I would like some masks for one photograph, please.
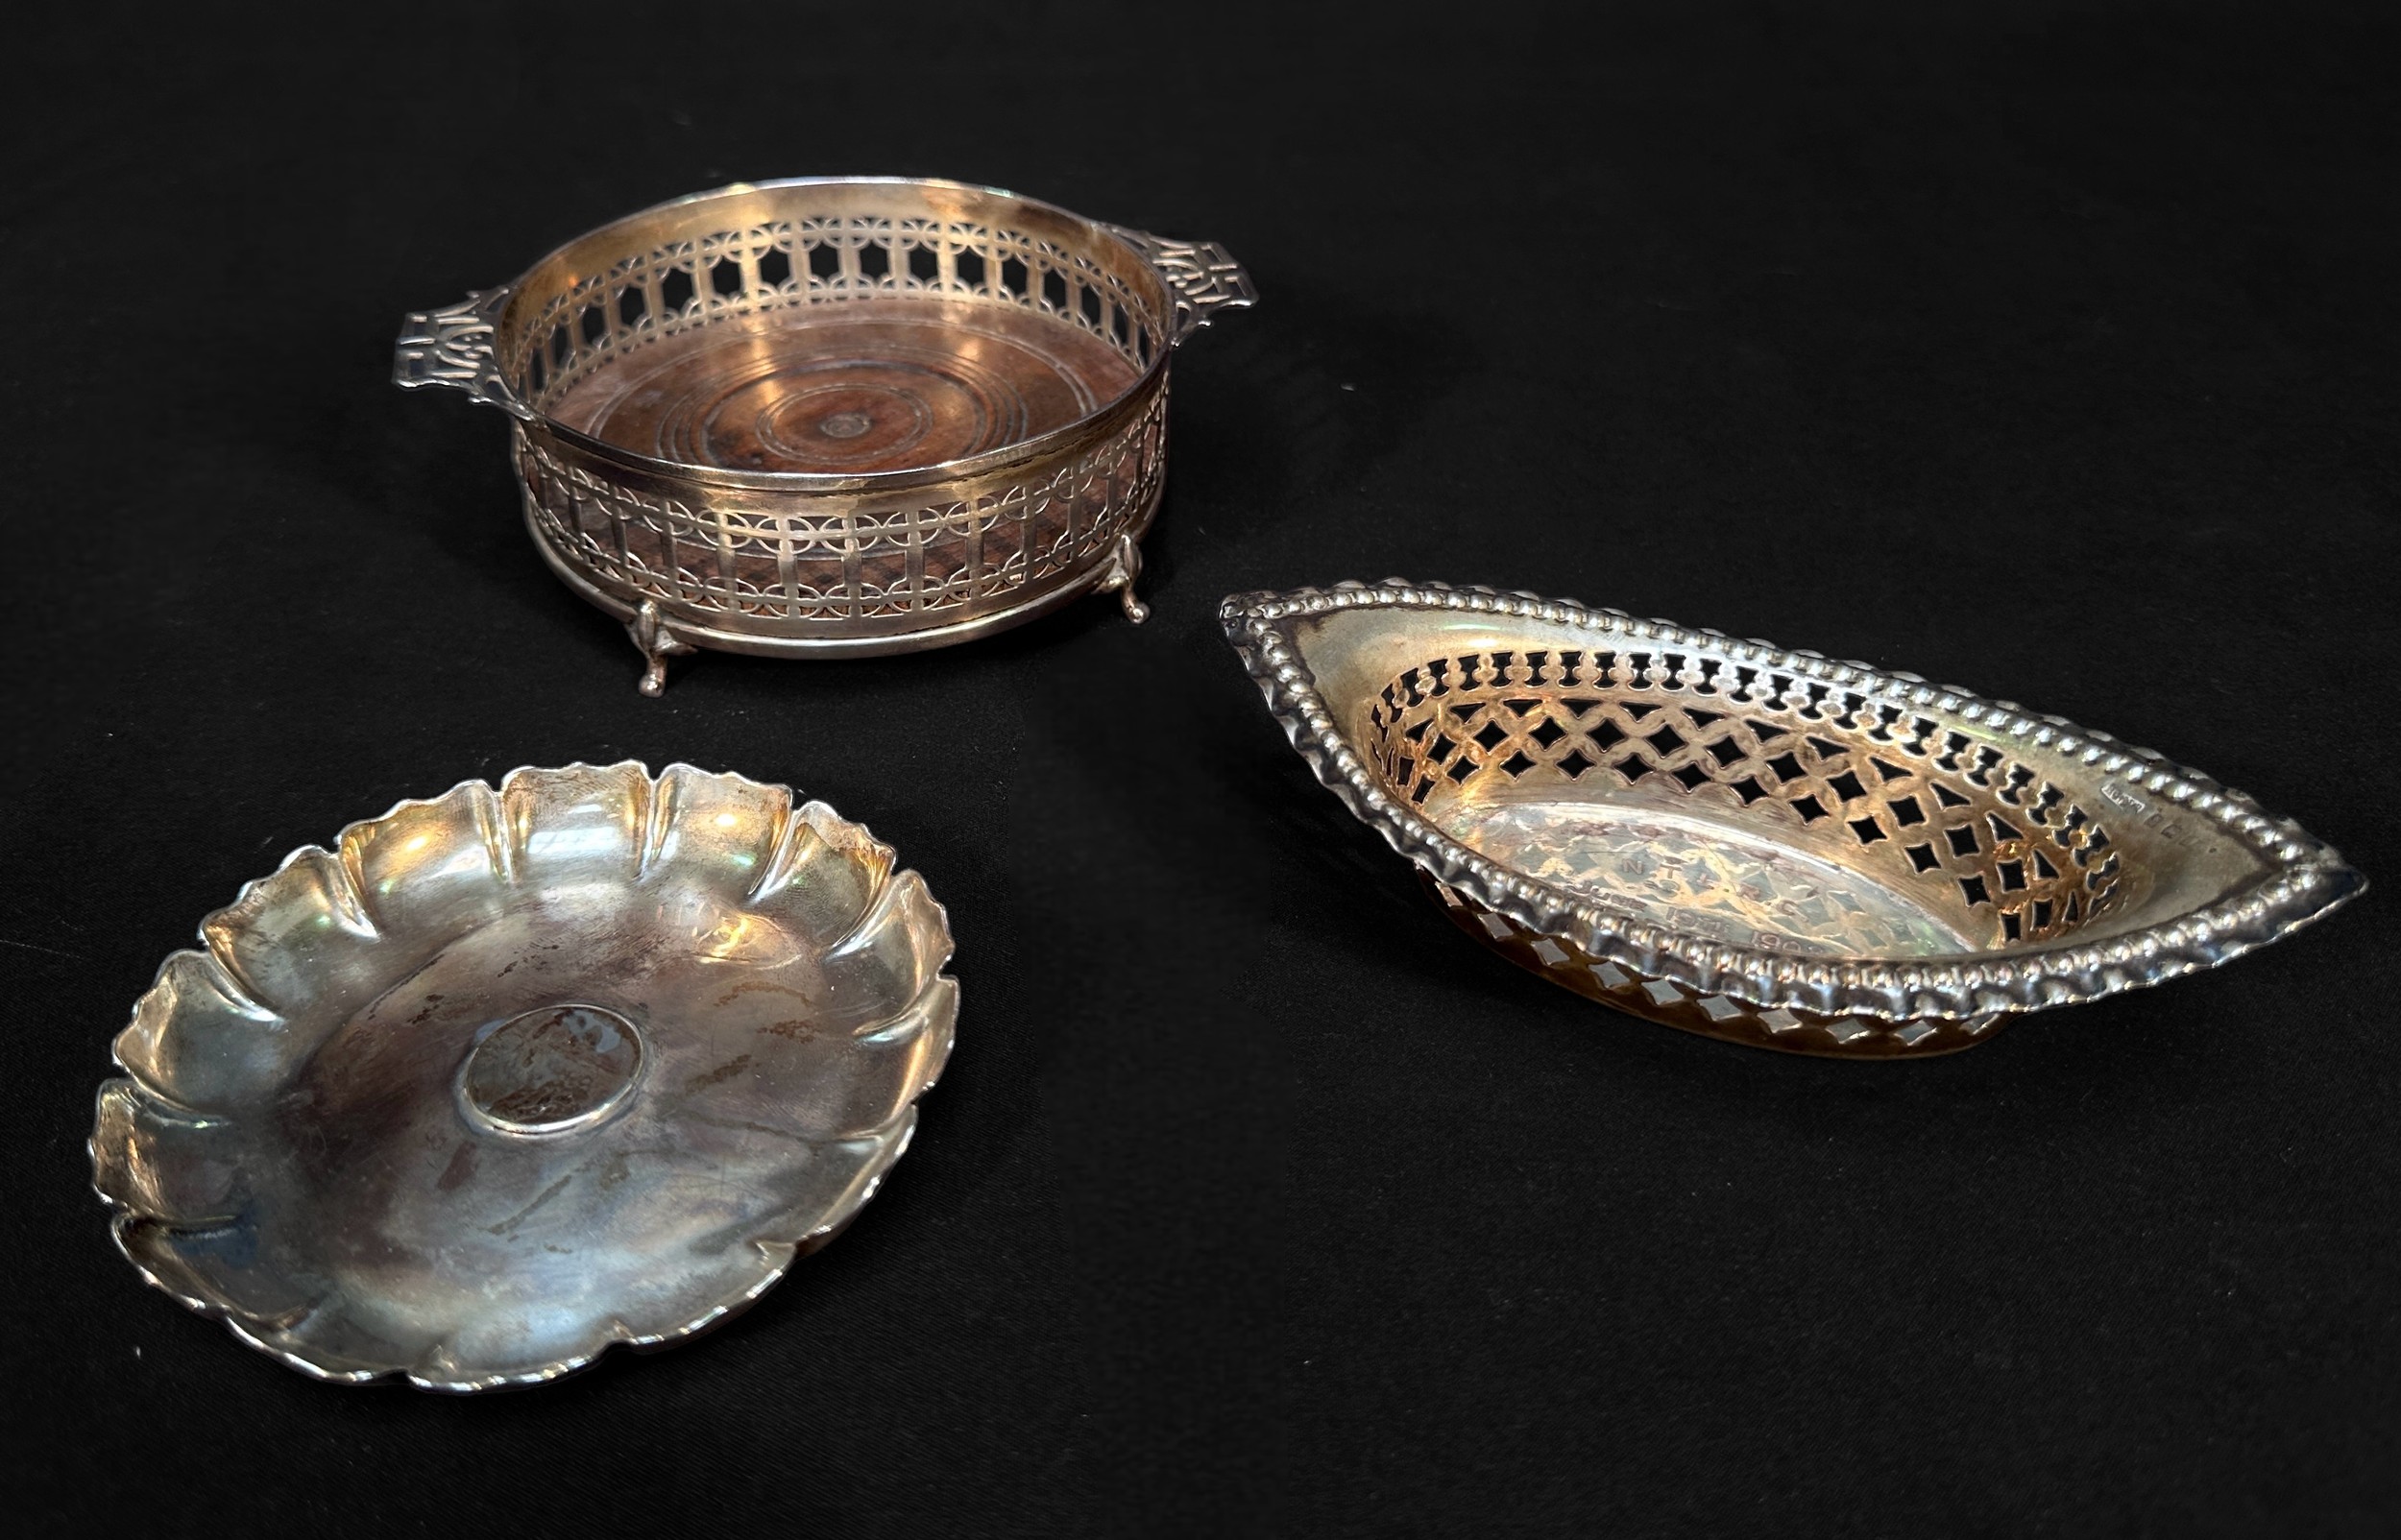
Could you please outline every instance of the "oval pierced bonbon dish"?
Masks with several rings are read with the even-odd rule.
[[[1891,1058],[1945,1052],[1979,1043],[2014,1013],[2090,999],[2220,963],[2321,917],[2365,885],[2331,849],[2241,794],[2101,734],[1904,675],[1527,594],[1390,581],[1227,598],[1220,616],[1278,720],[1323,782],[1419,869],[1459,926],[1526,968],[1628,1013],[1720,1039],[1834,1057]]]
[[[909,1143],[917,1098],[948,1056],[957,1006],[947,919],[920,879],[861,828],[775,786],[675,764],[657,778],[627,764],[520,770],[350,827],[329,850],[305,846],[201,926],[205,949],[170,954],[114,1048],[125,1076],[102,1086],[90,1153],[119,1247],[149,1281],[298,1370],[338,1382],[402,1376],[425,1388],[464,1392],[541,1382],[584,1365],[614,1342],[651,1346],[683,1337],[747,1305],[855,1215]]]

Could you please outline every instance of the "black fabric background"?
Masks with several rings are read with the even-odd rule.
[[[944,1534],[2389,1534],[2401,1528],[2401,1251],[2393,986],[2396,405],[2395,32],[2388,10],[2029,4],[1953,11],[1770,4],[1314,13],[1202,8],[656,6],[163,24],[81,9],[13,33],[0,259],[9,797],[0,828],[0,1066],[6,1067],[8,1504],[51,1531]],[[144,1287],[109,1247],[82,1149],[109,1039],[165,951],[289,848],[468,776],[624,756],[789,781],[891,838],[951,909],[965,999],[958,1053],[897,1175],[850,1233],[715,1337],[536,1392],[472,1401],[310,1384]],[[1950,679],[2148,743],[2291,812],[2386,885],[2323,926],[2213,975],[2022,1023],[1966,1056],[1899,1068],[1827,1064],[1727,1047],[1619,1018],[1510,968],[1460,937],[1285,747],[1213,622],[1223,593],[1395,573],[1559,593]],[[648,703],[621,631],[549,577],[521,529],[496,414],[386,382],[399,316],[510,277],[560,239],[655,200],[736,180],[837,171],[940,175],[1010,186],[1103,219],[1225,241],[1265,297],[1178,357],[1174,466],[1138,630],[1100,600],[983,644],[898,660],[811,665],[706,655]]]

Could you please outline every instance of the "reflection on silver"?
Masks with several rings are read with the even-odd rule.
[[[1852,870],[1751,831],[1738,821],[1695,818],[1655,808],[1563,799],[1489,802],[1463,798],[1451,806],[1454,837],[1501,865],[1560,885],[1605,905],[1658,923],[1757,938],[1773,937],[1777,950],[1824,956],[1902,956],[1970,952],[1978,950],[1944,914],[1867,873]]]
[[[2327,914],[2365,885],[2333,850],[2237,792],[2097,733],[1907,676],[1538,596],[1394,580],[1227,598],[1220,616],[1287,734],[1327,786],[1421,872],[1457,925],[1526,968],[1632,1014],[1729,1041],[1839,1057],[1904,1058],[1974,1046],[2014,1013],[2097,998],[2221,963]]]
[[[628,764],[512,771],[497,789],[477,781],[347,829],[330,850],[305,846],[201,926],[206,950],[172,953],[114,1047],[126,1076],[102,1086],[90,1155],[119,1246],[149,1281],[290,1365],[323,1379],[358,1382],[398,1374],[427,1389],[471,1391],[555,1379],[618,1342],[650,1346],[683,1337],[745,1306],[849,1221],[898,1158],[951,1046],[958,990],[940,971],[952,949],[946,917],[915,873],[895,871],[891,851],[819,803],[795,807],[786,789],[676,764],[655,779]]]

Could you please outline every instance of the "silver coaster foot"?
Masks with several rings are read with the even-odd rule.
[[[1139,547],[1132,536],[1128,534],[1119,537],[1110,558],[1109,565],[1096,589],[1096,592],[1118,591],[1124,611],[1130,623],[1141,624],[1149,617],[1150,608],[1137,595],[1135,586],[1142,568],[1142,559]]]
[[[627,629],[633,642],[647,662],[638,687],[645,697],[656,698],[664,693],[668,658],[691,654],[694,649],[675,637],[667,628],[655,601],[644,600]]]

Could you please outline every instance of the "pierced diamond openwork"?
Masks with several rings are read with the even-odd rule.
[[[2239,793],[2098,734],[1904,675],[1527,594],[1392,581],[1229,597],[1220,616],[1288,736],[1347,806],[1419,867],[1462,927],[1529,969],[1628,1012],[1731,1041],[1846,1057],[1913,1057],[1971,1046],[2011,1014],[2096,998],[2220,963],[2323,916],[2365,885],[2333,850]]]

